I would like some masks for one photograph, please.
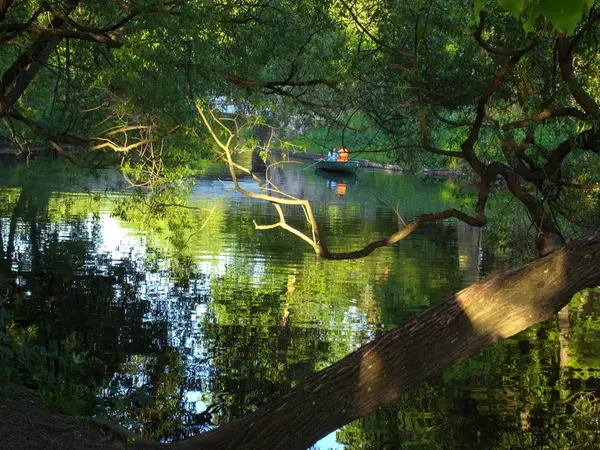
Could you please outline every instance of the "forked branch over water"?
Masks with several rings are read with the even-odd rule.
[[[443,220],[453,218],[460,220],[472,226],[482,227],[486,224],[485,208],[488,197],[490,185],[496,174],[491,172],[482,176],[475,216],[471,216],[453,208],[438,212],[419,215],[408,223],[403,222],[403,228],[387,237],[369,243],[360,249],[348,252],[330,252],[314,214],[309,200],[299,198],[283,192],[269,182],[265,185],[251,170],[233,160],[232,151],[232,145],[237,139],[236,133],[226,126],[225,121],[231,119],[219,119],[210,111],[206,112],[200,104],[195,101],[195,106],[202,120],[210,135],[221,151],[221,156],[227,167],[232,178],[235,190],[246,197],[271,203],[277,212],[279,220],[271,224],[259,224],[254,221],[254,225],[257,230],[269,230],[277,228],[283,229],[295,235],[310,245],[317,255],[325,259],[336,260],[358,259],[369,255],[378,248],[395,244],[407,237],[423,223]],[[310,232],[307,233],[289,224],[282,207],[283,205],[302,207]],[[239,185],[236,169],[252,177],[259,187],[260,192],[252,192]]]

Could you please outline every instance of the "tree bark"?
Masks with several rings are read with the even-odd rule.
[[[0,98],[3,110],[7,111],[14,106],[24,93],[27,88],[44,65],[50,55],[61,41],[63,37],[41,36],[31,44],[28,49],[19,55],[10,67],[6,69],[2,76],[0,83]],[[62,6],[64,7],[63,16],[59,17],[54,17],[50,24],[50,28],[59,28],[64,24],[65,20],[78,5],[80,0],[66,0]]]
[[[193,449],[305,449],[322,437],[355,419],[371,413],[377,408],[441,373],[448,367],[499,340],[504,339],[550,317],[566,305],[575,293],[585,288],[600,285],[600,229],[543,258],[537,260],[521,268],[494,275],[463,290],[400,327],[379,337],[328,368],[319,372],[283,396],[252,413],[215,430],[172,444],[169,448],[184,450]]]

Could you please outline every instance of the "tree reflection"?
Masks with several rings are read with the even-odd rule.
[[[6,306],[17,328],[35,326],[37,333],[35,345],[42,349],[44,369],[29,364],[21,368],[19,376],[30,380],[32,386],[39,389],[47,385],[55,386],[57,395],[68,394],[67,390],[76,386],[81,386],[78,396],[79,413],[89,414],[94,412],[94,404],[89,402],[89,395],[121,369],[131,355],[162,355],[167,347],[167,327],[165,321],[147,321],[150,310],[150,302],[139,294],[149,285],[143,261],[117,257],[100,250],[100,222],[91,215],[81,218],[67,215],[57,218],[55,209],[50,213],[50,202],[71,202],[70,197],[60,198],[52,197],[47,193],[23,189],[17,194],[3,192],[2,215],[11,217],[9,223],[2,221],[2,234],[7,237],[1,261],[2,275],[1,291],[6,294]],[[164,373],[161,365],[142,366],[138,370],[152,378]],[[86,364],[85,371],[73,371],[72,359],[78,364],[83,364],[79,357],[84,355]]]
[[[556,322],[552,320],[535,326],[455,366],[422,387],[406,394],[400,399],[379,409],[373,414],[344,427],[337,434],[338,440],[352,449],[394,449],[398,448],[431,449],[475,448],[482,449],[551,448],[596,448],[600,442],[596,418],[600,409],[597,395],[599,384],[579,363],[570,362],[570,366],[563,374],[560,370],[560,359],[557,353],[559,334],[556,329]],[[578,318],[572,323],[578,336],[592,337]],[[572,349],[578,356],[587,350],[581,342]],[[585,301],[588,293],[578,294],[576,302]]]
[[[55,194],[27,189],[0,190],[0,286],[17,327],[37,326],[36,344],[46,353],[33,355],[19,371],[20,379],[37,388],[55,383],[57,393],[77,398],[78,413],[104,412],[143,436],[165,440],[178,439],[243,416],[388,329],[396,327],[460,289],[476,272],[494,267],[493,255],[481,251],[479,236],[466,235],[450,224],[428,224],[396,248],[382,249],[367,260],[322,262],[300,249],[301,243],[275,235],[254,233],[252,224],[239,218],[266,215],[266,205],[236,202],[217,212],[205,233],[193,233],[177,223],[195,223],[204,216],[178,210],[170,216],[165,212],[148,223],[141,207],[137,215],[130,212],[128,224],[109,217],[90,196]],[[588,294],[569,306],[570,357],[565,367],[556,350],[565,324],[544,323],[465,361],[417,391],[338,432],[338,438],[352,448],[456,448],[467,444],[479,448],[525,448],[555,441],[566,447],[579,436],[592,447],[598,433],[594,418],[598,388],[595,374],[598,311]],[[316,211],[329,217],[322,230],[342,236],[354,233],[372,236],[398,226],[388,209],[372,204],[362,207],[351,202],[351,194],[345,207],[353,212],[349,218],[336,205],[320,204]],[[135,243],[111,236],[117,229],[135,236]],[[343,249],[345,242],[341,239],[331,244]],[[156,224],[159,233],[145,232]]]

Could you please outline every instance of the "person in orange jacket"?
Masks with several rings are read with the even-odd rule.
[[[344,146],[342,146],[340,150],[339,156],[337,159],[338,162],[347,162],[348,160],[348,156],[349,154],[347,148]]]

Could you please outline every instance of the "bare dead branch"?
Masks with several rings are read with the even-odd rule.
[[[86,140],[79,137],[65,134],[61,135],[55,135],[38,123],[24,116],[20,112],[13,108],[5,115],[21,122],[37,134],[47,140],[86,147],[87,145]]]
[[[74,156],[69,152],[65,150],[59,145],[55,142],[51,140],[48,140],[48,144],[59,154],[66,158],[69,162],[79,167],[90,169],[103,169],[115,166],[115,161],[110,161],[102,163],[90,164],[85,163],[87,162],[82,161]]]
[[[561,143],[553,150],[544,166],[537,170],[523,170],[519,171],[519,175],[530,181],[539,181],[551,178],[559,169],[565,158],[576,148],[582,148],[589,151],[598,152],[600,141],[600,130],[589,129],[575,136],[569,137]]]
[[[277,211],[279,218],[277,222],[270,224],[259,224],[254,221],[254,225],[257,230],[269,230],[279,228],[283,229],[295,235],[310,245],[317,255],[325,259],[340,260],[361,258],[367,256],[380,247],[392,245],[407,237],[423,223],[455,218],[471,225],[481,227],[486,224],[485,209],[489,193],[490,184],[497,174],[491,171],[484,173],[481,179],[478,202],[475,216],[470,216],[456,209],[450,209],[440,212],[421,215],[407,223],[403,220],[404,228],[388,237],[370,243],[357,251],[334,253],[329,250],[324,239],[319,230],[319,226],[314,216],[310,202],[304,199],[299,199],[281,191],[275,185],[271,191],[280,195],[270,195],[269,189],[265,189],[260,193],[250,192],[239,185],[235,170],[244,168],[233,161],[230,149],[235,134],[221,122],[210,112],[213,119],[222,129],[226,139],[220,138],[208,119],[207,115],[201,106],[195,101],[195,105],[204,125],[217,146],[223,151],[224,157],[234,184],[234,189],[249,198],[270,202]],[[297,206],[302,207],[313,237],[290,225],[286,220],[282,205]],[[244,169],[246,173],[251,173],[248,169]]]
[[[484,226],[486,222],[485,218],[480,218],[469,216],[456,209],[450,209],[439,212],[420,215],[411,221],[400,231],[380,240],[372,242],[361,249],[352,252],[336,253],[330,253],[321,256],[327,259],[336,260],[358,259],[369,255],[378,248],[394,245],[407,237],[421,225],[427,222],[434,222],[444,220],[450,218],[456,218],[470,225],[480,227]]]

